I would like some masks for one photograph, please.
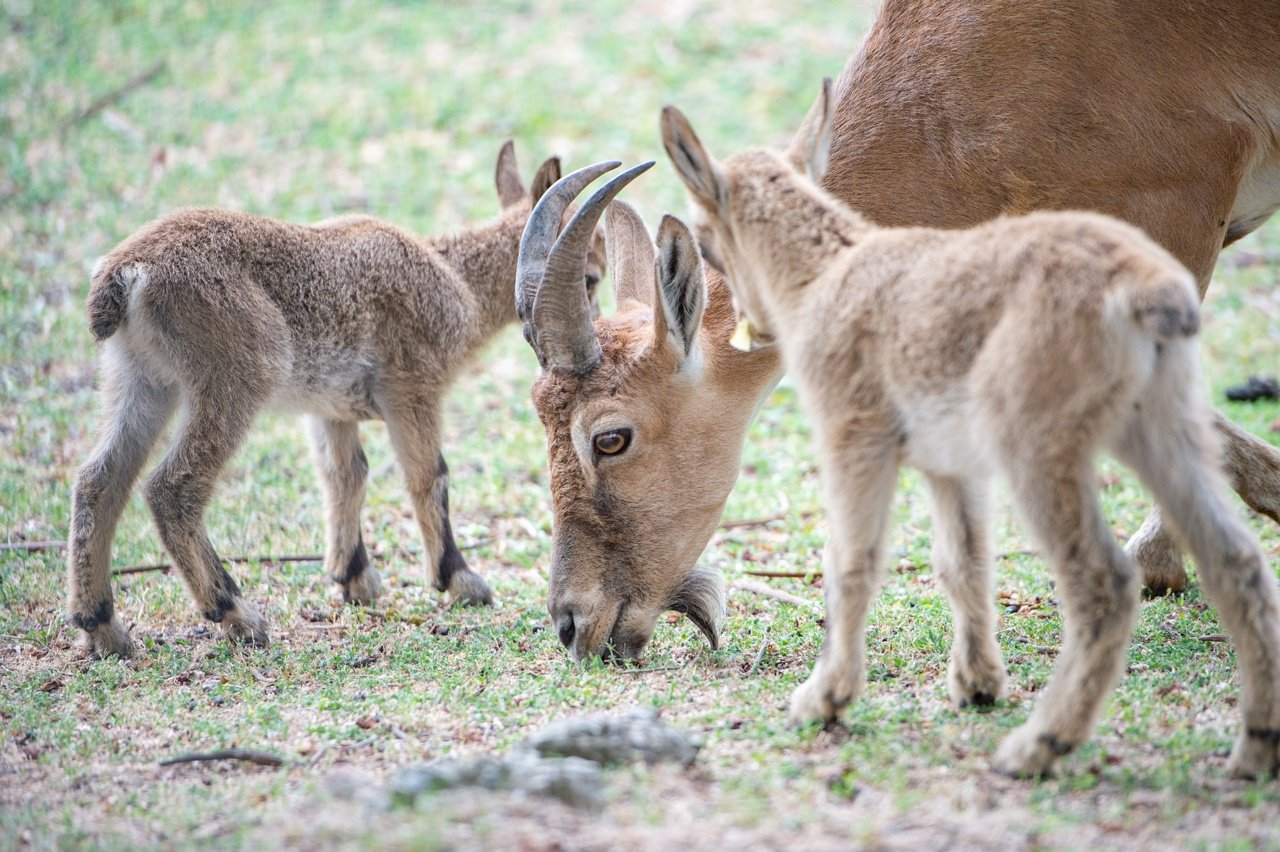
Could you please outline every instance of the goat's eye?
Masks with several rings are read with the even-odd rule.
[[[593,438],[593,446],[596,453],[600,455],[607,455],[611,456],[620,454],[628,447],[631,437],[631,429],[619,429],[598,433]]]

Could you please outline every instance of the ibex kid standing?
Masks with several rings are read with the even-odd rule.
[[[835,718],[863,690],[866,614],[882,573],[885,528],[898,467],[908,463],[926,474],[935,526],[934,566],[956,614],[949,689],[956,704],[989,703],[1003,692],[1005,673],[997,643],[987,499],[990,474],[1001,470],[1057,577],[1064,622],[1063,648],[1053,679],[1025,724],[1000,745],[995,766],[1014,775],[1041,775],[1091,733],[1103,695],[1119,674],[1138,603],[1139,577],[1101,515],[1094,482],[1093,457],[1106,447],[1136,471],[1191,550],[1239,654],[1244,725],[1229,762],[1234,773],[1247,776],[1280,770],[1280,597],[1256,542],[1229,507],[1210,407],[1196,394],[1198,306],[1192,275],[1166,251],[1131,225],[1092,213],[1036,213],[957,231],[877,228],[818,188],[826,167],[832,114],[829,81],[784,158],[765,151],[744,152],[721,164],[708,155],[683,115],[669,106],[662,115],[665,148],[705,217],[701,232],[708,261],[722,268],[738,306],[745,343],[775,339],[813,423],[832,530],[825,557],[827,636],[814,673],[792,696],[792,721]]]
[[[448,515],[447,468],[440,450],[440,409],[445,391],[456,374],[494,333],[516,319],[510,300],[519,240],[534,201],[560,176],[558,159],[545,161],[527,192],[520,179],[511,142],[499,154],[495,178],[503,212],[498,219],[451,236],[423,240],[369,216],[344,217],[306,226],[214,209],[183,210],[144,226],[97,263],[87,306],[91,330],[101,345],[102,417],[95,450],[77,474],[73,495],[69,561],[69,616],[92,654],[129,656],[134,646],[115,611],[109,576],[113,532],[139,470],[180,402],[185,412],[172,445],[145,485],[145,494],[164,545],[205,618],[221,624],[228,638],[265,643],[268,624],[244,599],[208,539],[202,517],[220,471],[239,447],[256,415],[266,407],[305,413],[326,497],[326,568],[348,601],[372,602],[382,587],[361,540],[359,520],[368,466],[357,435],[359,420],[381,418],[404,473],[435,587],[459,602],[490,603],[490,588],[465,563],[452,538]]]

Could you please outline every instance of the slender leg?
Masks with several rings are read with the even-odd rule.
[[[1222,438],[1222,455],[1231,486],[1253,511],[1280,522],[1280,451],[1267,442],[1249,433],[1215,410],[1212,424]],[[1158,509],[1151,513],[1126,546],[1127,551],[1143,568],[1144,584],[1148,590],[1157,595],[1170,591],[1178,592],[1186,587],[1187,577],[1181,552],[1170,533],[1163,527],[1161,514]]]
[[[242,640],[261,645],[268,643],[267,621],[244,601],[238,586],[224,568],[208,538],[203,516],[221,469],[238,448],[250,426],[256,407],[242,399],[230,402],[212,397],[193,397],[177,439],[146,483],[146,499],[155,519],[162,540],[206,620],[221,624],[225,635],[232,640]]]
[[[950,660],[949,687],[952,700],[958,706],[991,704],[1004,693],[1005,669],[996,638],[996,614],[994,604],[993,560],[988,513],[987,483],[928,476],[934,526],[933,564],[935,572],[950,600],[955,622],[955,638]]]
[[[1214,604],[1235,646],[1241,674],[1243,728],[1230,757],[1232,774],[1243,777],[1280,773],[1280,604],[1275,575],[1269,570],[1256,540],[1235,515],[1225,496],[1227,490],[1217,470],[1216,439],[1204,425],[1208,417],[1151,416],[1131,425],[1116,452],[1134,467],[1196,559],[1205,593]]]
[[[1125,547],[1126,552],[1141,568],[1144,586],[1150,594],[1157,596],[1180,592],[1186,588],[1188,580],[1181,551],[1165,525],[1162,515],[1158,507],[1150,512],[1137,532],[1130,538]]]
[[[368,464],[359,440],[359,428],[357,422],[328,420],[307,417],[307,426],[326,499],[326,538],[325,567],[331,578],[341,586],[345,601],[357,603],[374,603],[381,593],[382,587],[378,573],[371,565],[361,537],[359,517],[364,499]]]
[[[114,610],[110,578],[111,546],[119,517],[123,511],[135,479],[176,405],[177,389],[151,382],[131,361],[119,343],[112,341],[103,349],[103,411],[94,452],[78,472],[72,496],[72,520],[69,538],[69,622],[81,632],[81,643],[93,656],[131,656],[135,647]]]
[[[1011,478],[1017,502],[1033,528],[1056,575],[1063,612],[1063,646],[1047,688],[1038,699],[1029,720],[1002,743],[995,758],[996,769],[1018,776],[1038,776],[1048,772],[1057,757],[1069,753],[1091,734],[1102,700],[1120,673],[1138,605],[1139,584],[1135,567],[1115,542],[1099,508],[1090,465],[1078,458],[1055,459],[1046,456],[1029,463],[1011,465]]]
[[[884,538],[897,470],[896,446],[892,444],[854,453],[827,453],[823,462],[824,493],[831,522],[831,535],[824,556],[824,577],[826,609],[826,635],[821,654],[809,679],[795,691],[790,702],[789,723],[799,724],[814,720],[831,721],[861,694],[865,684],[865,626],[870,605],[882,579]]]
[[[426,562],[435,588],[446,593],[451,602],[475,605],[492,605],[492,595],[486,582],[467,565],[453,539],[449,516],[448,493],[448,469],[439,448],[438,418],[434,405],[426,403],[416,404],[401,402],[384,406],[389,437],[405,474],[407,487],[424,541]]]

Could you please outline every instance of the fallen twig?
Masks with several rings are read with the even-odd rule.
[[[67,545],[67,541],[46,540],[48,541],[14,542],[0,543],[0,551],[11,551],[34,552],[49,550],[59,550],[66,549]]]
[[[794,579],[802,579],[823,578],[823,571],[809,571],[805,572],[789,571],[779,571],[749,570],[742,573],[751,576],[769,578]]]
[[[762,660],[769,643],[769,634],[767,627],[760,647],[751,666],[746,674],[747,679],[754,676]]]
[[[282,555],[220,557],[221,561],[233,564],[260,563],[294,563],[323,562],[324,558],[323,554],[286,554]],[[162,572],[167,573],[175,567],[167,563],[150,565],[142,565],[116,569],[112,573],[116,575],[123,575],[153,572]],[[492,538],[460,546],[459,550],[471,550],[493,542]],[[373,559],[382,560],[389,558],[389,553],[373,552],[368,555]],[[396,549],[409,558],[416,558],[422,554],[400,548]],[[66,542],[45,542],[42,544],[66,546]]]
[[[772,598],[788,603],[810,609],[814,608],[814,603],[803,598],[773,588],[763,583],[750,580],[735,580],[730,587]]]
[[[165,60],[160,60],[122,84],[98,97],[87,106],[66,120],[63,125],[63,130],[68,129],[93,117],[109,106],[118,101],[133,91],[147,84],[163,73],[167,66]]]
[[[718,529],[725,529],[744,528],[764,526],[770,523],[787,519],[793,517],[797,519],[807,519],[817,514],[814,509],[794,513],[788,512],[783,512],[773,515],[759,518],[737,519],[722,521]]]
[[[1017,556],[1036,556],[1037,552],[1033,549],[1016,549],[999,552],[995,555],[995,559],[1000,560],[1008,559]]]
[[[656,672],[675,671],[685,667],[682,665],[668,665],[662,666],[634,669],[622,669],[621,674],[633,675]]]
[[[1198,637],[1200,641],[1210,643],[1217,643],[1229,641],[1229,637],[1227,634],[1219,633],[1212,633]]]
[[[238,760],[265,766],[281,766],[285,763],[282,758],[274,754],[244,749],[233,748],[201,753],[188,753],[161,761],[157,765],[166,766],[194,762],[200,762],[222,760]]]

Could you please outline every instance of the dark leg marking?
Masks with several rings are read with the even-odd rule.
[[[1250,728],[1246,731],[1248,738],[1259,739],[1273,747],[1280,746],[1280,729],[1266,729]]]
[[[1063,756],[1071,753],[1074,749],[1076,745],[1062,741],[1051,735],[1047,734],[1039,736],[1039,741],[1045,745],[1057,756]]]
[[[440,558],[436,584],[437,591],[448,591],[452,577],[457,573],[469,571],[466,562],[454,539],[452,531],[449,510],[448,483],[448,467],[442,453],[438,457],[437,482],[436,486],[439,496],[441,510],[443,550]]]
[[[208,620],[215,623],[222,623],[225,613],[237,607],[237,601],[241,596],[241,591],[234,580],[221,564],[218,564],[215,573],[218,588],[215,595],[214,608],[203,612],[203,616]]]
[[[114,609],[112,601],[106,600],[99,603],[89,615],[75,614],[70,617],[70,623],[75,627],[92,633],[98,625],[110,623],[114,614]]]
[[[338,579],[339,583],[346,585],[359,578],[369,566],[370,561],[361,536],[357,540],[357,544],[342,574]]]

